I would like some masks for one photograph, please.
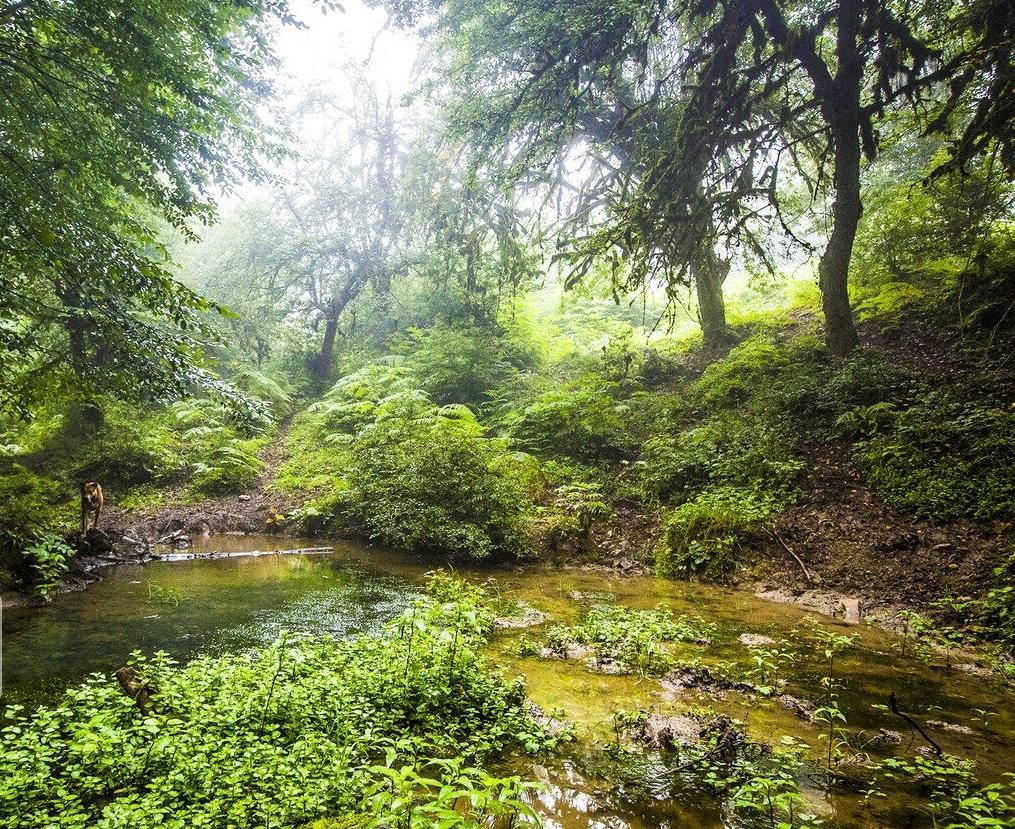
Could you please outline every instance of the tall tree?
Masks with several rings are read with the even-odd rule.
[[[577,121],[591,90],[634,76],[647,94],[619,100],[610,134],[629,127],[676,82],[679,93],[673,119],[657,121],[670,151],[623,195],[628,213],[612,235],[624,253],[628,239],[668,239],[672,228],[662,228],[642,206],[664,204],[668,225],[678,222],[681,259],[692,262],[689,240],[708,238],[710,226],[726,237],[740,238],[746,224],[761,214],[781,219],[778,186],[792,168],[811,182],[815,196],[828,194],[832,200],[830,236],[819,265],[828,346],[834,354],[846,355],[858,342],[848,299],[849,263],[861,210],[860,175],[864,158],[873,158],[890,135],[892,115],[903,106],[916,107],[919,128],[955,135],[953,161],[959,165],[997,141],[1010,167],[1013,161],[1015,10],[1005,0],[926,0],[902,5],[889,0],[683,0],[605,5],[595,0],[491,3],[486,0],[396,2],[392,4],[404,22],[426,13],[436,16],[433,28],[456,53],[454,87],[470,89],[485,78],[485,106],[472,105],[475,127],[490,134],[509,132],[517,145],[533,144],[563,121]],[[632,274],[636,280],[650,271],[640,267]]]
[[[272,64],[268,30],[279,21],[291,22],[284,0],[176,0],[141,4],[124,0],[37,0],[0,4],[0,278],[0,355],[6,368],[0,384],[0,410],[24,412],[39,381],[57,375],[76,388],[158,396],[174,396],[197,384],[231,394],[202,364],[200,340],[212,333],[203,316],[216,306],[177,283],[159,240],[165,223],[187,235],[191,222],[209,222],[214,216],[214,193],[230,188],[240,176],[258,177],[262,153],[274,151],[254,110],[269,90],[264,71]]]

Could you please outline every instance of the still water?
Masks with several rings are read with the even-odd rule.
[[[48,701],[92,671],[112,671],[126,663],[132,651],[166,651],[182,661],[199,653],[218,653],[271,643],[283,629],[346,636],[375,631],[413,601],[431,564],[389,551],[336,541],[334,551],[326,554],[275,554],[159,562],[109,567],[101,581],[80,592],[59,595],[46,607],[12,609],[3,614],[3,702],[33,704]],[[668,693],[656,679],[595,673],[581,662],[517,656],[521,637],[540,638],[543,627],[499,631],[489,647],[489,659],[512,675],[525,674],[533,701],[578,725],[578,742],[571,755],[548,768],[533,766],[531,758],[518,759],[513,770],[546,783],[538,804],[549,829],[629,829],[736,826],[735,819],[688,781],[653,782],[651,755],[642,780],[621,782],[602,749],[611,739],[611,718],[618,709],[646,709],[669,715],[703,708],[744,720],[751,738],[773,742],[785,733],[809,743],[816,761],[823,749],[819,728],[769,699],[738,694]],[[900,654],[896,638],[868,626],[846,629],[825,618],[826,627],[858,635],[858,645],[840,658],[841,702],[851,732],[861,742],[881,728],[900,729],[900,722],[884,708],[888,692],[895,691],[903,708],[916,716],[959,727],[933,733],[947,751],[976,760],[980,778],[993,780],[1015,767],[1015,723],[1011,688],[995,679],[979,677]],[[711,645],[682,645],[678,655],[710,665],[730,663],[749,668],[756,653],[737,640],[742,633],[760,633],[802,653],[813,647],[801,625],[806,613],[795,606],[766,602],[745,593],[646,577],[626,577],[600,571],[520,569],[462,570],[468,577],[488,582],[504,596],[548,614],[547,624],[574,622],[594,602],[612,601],[647,609],[660,603],[677,613],[698,614],[719,627]],[[816,784],[806,793],[831,826],[928,826],[915,805],[897,792],[870,806],[854,793],[826,793]],[[302,548],[322,543],[272,537],[227,537],[213,538],[194,551],[244,552]],[[818,696],[821,671],[813,660],[802,659],[782,670],[788,692],[805,699]],[[907,741],[893,752],[911,755],[917,744]]]

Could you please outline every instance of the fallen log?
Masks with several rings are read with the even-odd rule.
[[[335,548],[331,545],[321,547],[313,547],[286,549],[239,551],[209,551],[187,552],[176,552],[157,554],[153,557],[157,560],[174,561],[201,559],[237,558],[275,555],[322,554],[334,552]]]

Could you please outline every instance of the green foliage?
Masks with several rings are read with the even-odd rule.
[[[297,825],[332,816],[370,815],[370,826],[420,826],[451,817],[451,791],[472,788],[476,795],[454,826],[479,827],[491,813],[531,815],[519,801],[527,785],[516,778],[494,778],[473,765],[514,747],[534,751],[553,744],[526,714],[523,687],[490,672],[477,652],[485,640],[481,624],[483,595],[461,582],[444,579],[436,595],[425,595],[382,636],[341,641],[284,636],[271,647],[239,655],[199,658],[180,668],[162,653],[149,661],[135,655],[132,665],[151,693],[142,707],[123,694],[114,678],[97,673],[58,702],[28,715],[9,707],[0,760],[0,826],[19,829],[105,825],[155,827]]]
[[[5,506],[0,527],[0,572],[7,571],[15,584],[32,587],[44,595],[60,573],[65,556],[56,533],[72,525],[74,512],[71,505],[75,492],[71,486],[33,471],[19,464],[0,461],[0,502]]]
[[[812,829],[823,824],[814,812],[812,807],[801,791],[798,779],[800,773],[801,757],[807,746],[789,737],[782,737],[782,747],[772,751],[769,756],[751,757],[741,762],[736,770],[735,785],[731,798],[732,805],[741,813],[761,825],[767,825],[776,829]]]
[[[517,361],[520,355],[512,353],[496,331],[474,327],[460,328],[438,325],[429,329],[411,329],[406,333],[408,356],[406,366],[415,386],[421,389],[437,404],[463,403],[476,407],[486,401],[489,391],[504,381],[513,368],[512,361]]]
[[[570,540],[580,541],[586,539],[595,521],[607,518],[612,513],[600,486],[594,483],[577,481],[558,487],[554,492],[552,503],[541,515],[543,531],[547,534],[550,543],[555,546]]]
[[[889,503],[917,514],[943,518],[966,515],[982,518],[1015,513],[1015,413],[989,404],[955,400],[942,393],[930,393],[904,409],[881,405],[848,412],[838,422],[843,431],[861,437],[855,444],[856,461]]]
[[[483,558],[495,554],[517,554],[525,548],[524,515],[529,503],[525,488],[533,483],[532,458],[511,451],[505,441],[488,438],[472,410],[461,404],[435,405],[421,389],[411,387],[412,380],[401,359],[368,365],[341,379],[327,395],[294,422],[287,444],[288,458],[281,471],[279,486],[316,495],[300,514],[305,528],[316,532],[343,527],[355,528],[372,538],[405,549],[455,557]]]
[[[406,549],[482,559],[496,553],[517,554],[525,548],[522,519],[526,503],[524,494],[511,478],[497,473],[491,468],[505,450],[499,442],[480,437],[475,419],[467,409],[431,408],[418,415],[413,404],[386,409],[376,422],[363,429],[354,442],[347,472],[349,484],[345,512],[354,521],[364,526],[372,538]]]
[[[24,414],[61,382],[130,399],[172,399],[200,386],[241,407],[251,402],[209,370],[200,345],[215,335],[204,314],[221,309],[177,282],[162,239],[165,229],[191,237],[190,224],[211,221],[215,207],[208,194],[219,188],[226,190],[244,175],[258,176],[261,153],[273,148],[256,112],[266,88],[265,66],[272,59],[266,31],[280,19],[290,20],[285,4],[254,2],[242,6],[187,0],[145,8],[126,2],[44,0],[5,7],[0,47],[12,60],[0,83],[0,189],[5,193],[4,236],[0,244],[0,351],[6,369],[0,383],[0,410]]]
[[[743,341],[733,348],[726,357],[710,364],[692,388],[693,395],[703,406],[711,408],[733,408],[753,398],[779,376],[789,363],[789,358],[785,350],[767,335],[760,334]]]
[[[32,586],[35,593],[46,600],[61,576],[67,571],[69,559],[74,556],[74,550],[69,547],[60,536],[49,534],[42,534],[33,543],[24,549],[22,553],[32,573]]]
[[[599,604],[592,607],[578,626],[551,629],[547,635],[548,647],[562,657],[567,655],[569,645],[590,646],[597,661],[615,662],[625,670],[658,675],[664,674],[674,666],[675,661],[665,648],[667,642],[707,642],[714,633],[714,627],[699,619],[690,619],[685,616],[675,616],[661,605],[653,610],[635,610],[622,605]]]
[[[774,429],[735,415],[724,415],[711,418],[701,425],[673,435],[663,434],[651,438],[644,443],[638,464],[642,480],[650,493],[663,501],[683,501],[708,486],[736,486],[787,498],[793,491],[793,481],[803,464],[793,457],[789,449],[789,441]]]
[[[984,595],[960,606],[961,612],[977,626],[976,630],[981,636],[998,641],[1010,656],[1015,656],[1015,553],[1011,553],[993,572],[993,584]]]
[[[655,552],[657,572],[671,576],[719,578],[738,568],[742,542],[767,525],[772,514],[782,508],[785,501],[778,496],[750,489],[727,486],[721,486],[708,489],[666,514]]]
[[[632,448],[632,439],[626,429],[623,416],[624,408],[610,396],[612,384],[592,374],[538,393],[521,409],[504,420],[511,435],[526,449],[552,454],[560,454],[587,461],[601,459],[616,460],[629,454]]]

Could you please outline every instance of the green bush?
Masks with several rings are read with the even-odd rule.
[[[623,416],[624,409],[608,394],[611,384],[603,382],[592,376],[544,391],[508,420],[510,433],[524,448],[549,454],[558,454],[588,461],[600,459],[616,460],[628,455],[632,448],[632,438],[627,430]]]
[[[767,335],[758,334],[742,342],[732,349],[726,357],[710,364],[691,388],[693,398],[703,406],[714,409],[735,407],[743,404],[768,388],[790,361],[785,349]]]
[[[19,464],[3,461],[0,467],[0,504],[4,504],[0,527],[0,570],[10,574],[6,579],[12,587],[37,587],[43,595],[59,573],[54,570],[58,560],[63,560],[63,553],[48,542],[56,539],[59,532],[73,527],[75,489],[67,482],[58,481],[33,471]]]
[[[661,605],[653,610],[635,610],[622,605],[600,604],[592,607],[578,626],[553,628],[547,633],[548,648],[562,657],[567,655],[569,645],[576,644],[590,647],[597,660],[614,660],[623,668],[649,674],[663,674],[673,667],[674,661],[663,645],[670,642],[706,642],[714,635],[715,629],[701,620],[675,615]]]
[[[994,585],[980,598],[972,601],[965,609],[981,633],[1000,642],[1009,655],[1015,656],[1015,553],[1011,553],[1006,560],[993,571]]]
[[[663,521],[662,532],[655,551],[657,572],[667,576],[719,578],[738,568],[742,542],[768,523],[772,514],[784,506],[783,499],[751,489],[731,487],[716,487],[708,489],[668,513]]]
[[[716,416],[700,426],[683,431],[675,436],[659,435],[647,440],[643,446],[638,466],[640,477],[648,493],[665,502],[686,500],[705,487],[716,485],[728,485],[749,488],[784,496],[793,490],[793,480],[803,465],[790,451],[788,440],[768,426],[736,416]]]
[[[426,595],[381,635],[341,641],[284,635],[274,646],[238,655],[198,658],[180,668],[162,653],[148,662],[136,654],[132,664],[136,701],[124,694],[115,678],[96,673],[57,703],[26,716],[9,707],[0,760],[0,828],[31,829],[97,826],[165,827],[232,826],[241,827],[294,826],[331,816],[370,815],[372,826],[437,825],[456,805],[446,794],[467,785],[471,801],[454,825],[479,829],[483,813],[524,818],[532,813],[520,803],[525,786],[518,778],[495,778],[471,765],[512,749],[536,751],[554,743],[528,716],[523,687],[489,671],[479,654],[487,628],[475,621],[487,617],[483,595],[466,585],[445,578],[438,595]]]
[[[75,553],[58,535],[42,534],[30,545],[23,550],[23,555],[32,573],[32,588],[37,595],[44,599],[48,598],[50,592],[56,585],[59,579],[68,570],[68,563]]]
[[[421,389],[435,402],[440,405],[459,403],[478,406],[487,400],[488,392],[502,382],[524,358],[503,342],[496,331],[473,327],[436,326],[427,330],[413,329],[409,331],[403,349],[407,353],[406,366],[415,386]]]
[[[419,414],[412,406],[384,412],[375,423],[361,431],[351,446],[347,476],[349,483],[345,511],[352,521],[364,527],[373,539],[405,549],[481,559],[496,553],[518,554],[524,549],[523,519],[528,500],[515,479],[494,470],[506,450],[500,442],[483,438],[477,421],[466,407],[431,408]]]

